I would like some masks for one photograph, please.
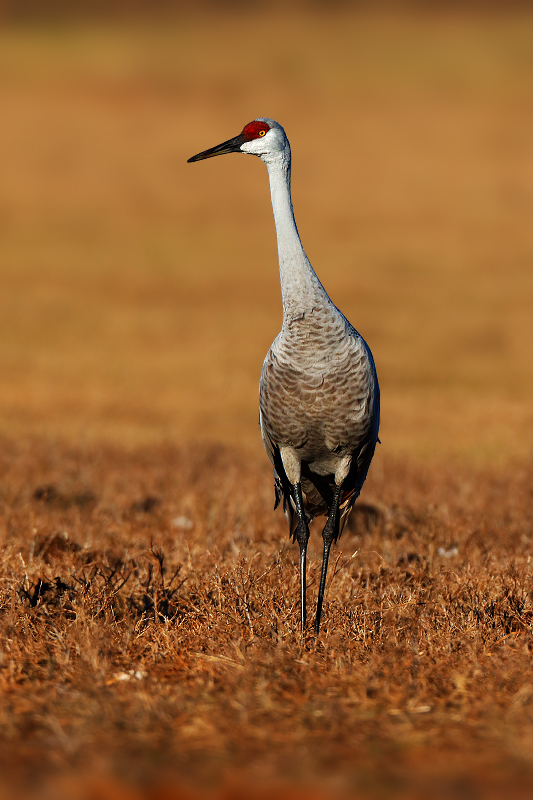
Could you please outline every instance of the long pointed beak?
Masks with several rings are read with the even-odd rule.
[[[241,145],[246,141],[242,134],[239,135],[216,146],[193,156],[186,161],[189,163],[213,157],[219,155],[236,152],[240,152]]]

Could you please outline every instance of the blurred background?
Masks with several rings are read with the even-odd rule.
[[[261,452],[256,396],[262,360],[282,321],[277,256],[266,169],[259,160],[234,155],[189,165],[186,158],[233,136],[256,115],[274,117],[286,128],[293,150],[293,201],[303,245],[332,299],[369,342],[376,360],[383,394],[382,452],[428,459],[454,458],[493,462],[530,456],[533,444],[533,14],[524,3],[437,3],[236,3],[109,2],[4,0],[0,8],[0,433],[135,445],[142,442],[207,440],[229,442]]]

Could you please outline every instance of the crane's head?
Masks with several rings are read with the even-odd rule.
[[[188,163],[210,158],[215,156],[233,152],[257,155],[267,162],[281,155],[290,156],[289,142],[283,129],[278,123],[271,119],[265,118],[257,118],[246,125],[239,135],[216,146],[200,153],[188,159]]]

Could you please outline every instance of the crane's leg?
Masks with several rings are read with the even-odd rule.
[[[307,618],[306,615],[306,559],[307,547],[309,536],[309,529],[304,509],[301,485],[299,481],[293,487],[293,494],[298,522],[297,528],[295,532],[295,537],[298,542],[300,550],[300,596],[301,618],[301,629],[302,633],[305,631]]]
[[[319,633],[325,587],[331,544],[338,538],[339,528],[339,509],[341,490],[341,486],[336,486],[327,521],[322,534],[324,543],[323,559],[317,605],[316,615],[314,628],[315,634]]]

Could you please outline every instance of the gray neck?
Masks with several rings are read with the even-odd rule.
[[[316,307],[331,304],[329,298],[313,269],[302,246],[295,221],[291,199],[290,184],[291,163],[289,151],[278,154],[276,158],[265,160],[268,169],[273,210],[277,237],[284,324]]]

